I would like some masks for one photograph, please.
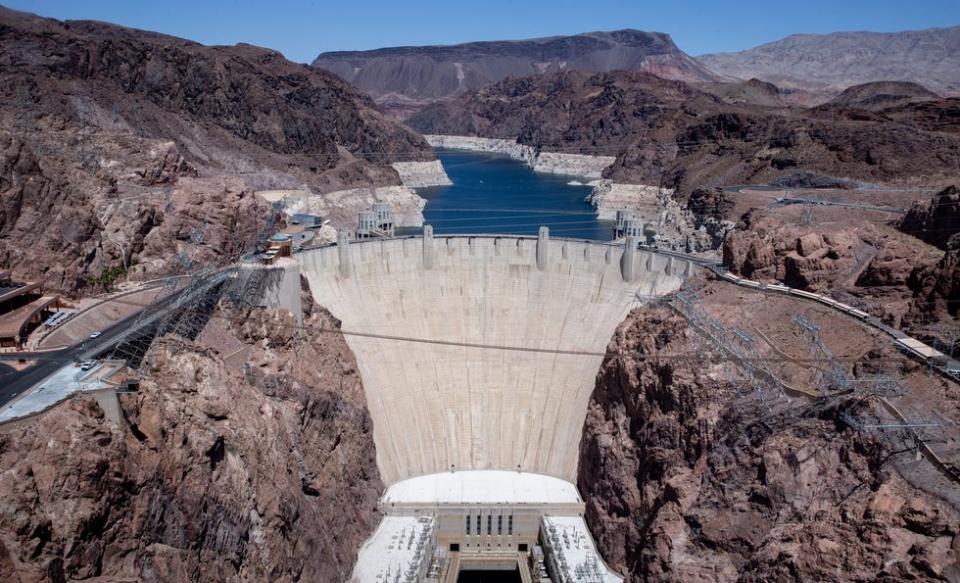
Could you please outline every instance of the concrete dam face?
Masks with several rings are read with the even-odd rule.
[[[508,470],[544,474],[573,482],[586,408],[605,349],[615,329],[631,309],[649,298],[675,290],[693,266],[685,261],[636,250],[636,246],[549,239],[544,229],[539,238],[478,236],[434,237],[428,227],[423,238],[383,239],[339,244],[296,254],[316,300],[342,321],[347,340],[356,355],[373,420],[378,466],[387,485],[421,475],[464,470]]]

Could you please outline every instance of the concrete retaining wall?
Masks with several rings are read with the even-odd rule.
[[[378,463],[387,484],[418,475],[461,469],[505,469],[541,473],[573,481],[586,409],[603,353],[618,323],[646,297],[665,294],[680,287],[682,274],[693,268],[685,261],[636,251],[623,258],[624,247],[580,241],[506,237],[462,237],[384,239],[311,250],[296,255],[316,300],[342,321],[348,342],[357,357],[373,421]],[[350,333],[429,339],[425,342],[354,335]],[[349,264],[349,269],[341,269],[341,258]]]

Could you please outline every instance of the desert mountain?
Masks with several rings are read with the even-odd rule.
[[[389,161],[429,159],[432,155],[421,137],[384,117],[365,95],[329,73],[287,61],[275,51],[250,46],[210,47],[177,38],[96,22],[77,21],[61,22],[0,8],[0,195],[0,267],[13,268],[19,277],[46,279],[49,286],[73,291],[127,264],[132,272],[154,276],[194,262],[215,263],[235,256],[266,215],[251,193],[256,189],[306,187],[322,192],[345,186],[400,183]]]
[[[323,53],[313,62],[313,66],[330,71],[368,92],[382,102],[400,99],[431,100],[461,93],[511,77],[518,77],[569,70],[599,72],[620,69],[650,72],[666,78],[693,81],[715,81],[719,78],[680,50],[666,33],[629,30],[600,32],[515,41],[477,42],[457,45],[386,48],[368,51]]]
[[[938,100],[940,96],[915,83],[892,81],[879,81],[853,86],[846,89],[839,95],[828,102],[826,106],[855,107],[877,111],[892,107],[914,103]]]
[[[835,94],[850,86],[877,81],[906,81],[916,83],[939,94],[946,95],[960,93],[960,26],[890,33],[864,32],[842,32],[822,35],[799,34],[739,52],[708,54],[697,57],[698,61],[711,70],[721,74],[745,79],[758,78],[787,89],[814,90],[824,95]]]
[[[688,84],[637,72],[618,71],[594,74],[569,72],[506,80],[441,103],[432,104],[408,120],[410,126],[426,134],[447,134],[512,139],[540,150],[618,156],[604,177],[627,183],[655,184],[678,189],[685,196],[698,187],[768,182],[791,176],[803,170],[825,177],[841,177],[872,183],[947,184],[960,166],[960,140],[957,135],[959,99],[941,99],[873,111],[844,107],[807,109],[798,107],[765,106],[701,91]],[[754,83],[750,95],[754,102],[759,95],[776,96],[771,88]]]
[[[733,104],[741,103],[768,106],[786,106],[790,101],[775,84],[755,79],[744,81],[711,82],[698,84],[699,89],[715,95],[725,102]]]

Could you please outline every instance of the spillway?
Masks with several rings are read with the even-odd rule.
[[[434,236],[427,226],[422,237],[380,239],[350,242],[342,235],[336,245],[300,252],[295,257],[316,301],[341,320],[347,342],[355,353],[373,421],[378,467],[389,489],[379,503],[386,517],[361,550],[353,580],[375,582],[404,574],[405,581],[455,581],[458,571],[476,569],[520,570],[526,581],[532,571],[554,573],[592,573],[596,581],[615,582],[621,579],[601,562],[583,519],[584,505],[573,484],[586,409],[607,344],[618,325],[633,307],[679,288],[694,264],[638,249],[632,237],[625,244],[555,239],[542,227],[539,236]]]

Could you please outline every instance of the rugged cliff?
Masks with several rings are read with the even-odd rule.
[[[46,278],[49,286],[72,292],[126,263],[150,275],[171,271],[184,263],[176,258],[225,253],[223,239],[234,238],[241,249],[255,228],[246,227],[266,218],[265,210],[252,200],[257,189],[307,188],[320,193],[352,186],[401,184],[391,161],[432,159],[430,148],[417,134],[385,118],[364,95],[332,75],[284,60],[277,52],[250,46],[207,47],[181,39],[94,22],[60,22],[0,8],[0,185],[0,265],[25,278]]]
[[[929,331],[930,337],[937,338],[946,345],[956,342],[955,323],[960,307],[960,229],[960,191],[955,185],[938,192],[927,202],[917,201],[898,222],[899,229],[944,250],[942,258],[934,265],[919,265],[911,274],[909,284],[915,294],[912,310],[908,318],[919,325],[930,322],[940,322],[945,325],[937,326]]]
[[[955,186],[949,186],[936,194],[928,201],[916,201],[908,211],[897,223],[900,230],[944,250],[960,248],[960,242],[955,237],[960,231],[960,190]]]
[[[578,484],[587,502],[587,521],[606,560],[630,581],[774,581],[953,580],[959,576],[960,513],[956,507],[910,484],[892,464],[892,444],[871,433],[858,433],[838,421],[838,411],[863,408],[855,397],[814,400],[792,399],[763,405],[750,393],[738,397],[719,369],[732,364],[709,365],[701,358],[683,361],[668,356],[692,353],[691,332],[682,318],[664,309],[635,310],[616,333],[599,374],[584,429]]]
[[[171,337],[158,341],[146,358],[149,375],[137,393],[120,396],[128,426],[117,427],[105,420],[99,407],[89,397],[77,397],[33,419],[0,428],[0,580],[15,582],[82,580],[195,581],[343,581],[349,577],[357,548],[378,523],[376,503],[382,487],[375,461],[372,428],[354,358],[337,329],[340,324],[327,313],[313,307],[305,329],[297,329],[289,312],[219,312],[198,344]]]

